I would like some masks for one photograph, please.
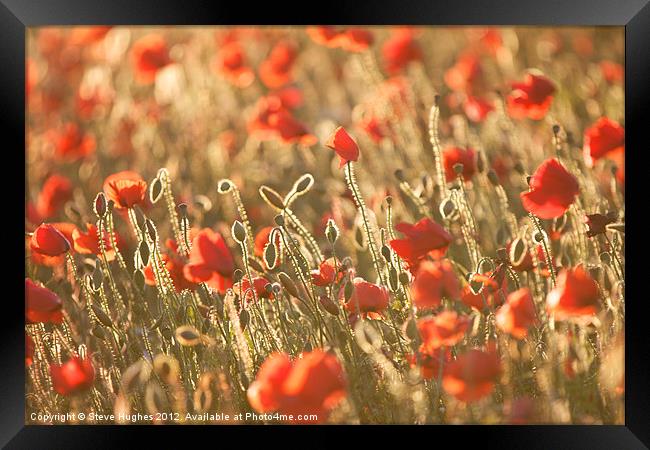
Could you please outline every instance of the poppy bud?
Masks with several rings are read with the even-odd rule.
[[[525,174],[525,170],[523,165],[520,161],[516,161],[513,167],[520,175],[524,175]]]
[[[274,221],[279,227],[283,227],[285,224],[284,216],[280,214],[279,214],[274,217]]]
[[[179,344],[183,346],[194,346],[198,345],[201,341],[201,335],[197,329],[192,326],[188,325],[183,325],[185,326],[178,327],[175,332],[175,337]]]
[[[143,266],[147,266],[149,264],[150,254],[150,250],[149,246],[145,241],[141,241],[138,247],[137,255],[138,254],[139,255],[141,262]]]
[[[274,190],[264,185],[259,188],[259,192],[262,197],[267,203],[276,208],[282,210],[285,208],[284,202],[281,196]]]
[[[106,214],[107,210],[107,206],[105,194],[103,192],[99,192],[96,197],[93,205],[94,207],[94,211],[98,218],[104,218]]]
[[[543,231],[536,231],[538,230],[534,231],[532,235],[532,239],[534,244],[542,244],[547,240],[547,236],[545,232]]]
[[[602,252],[600,255],[600,260],[603,264],[607,265],[611,264],[612,258],[611,259],[611,254],[608,252]]]
[[[156,227],[152,221],[148,219],[146,219],[146,230],[149,237],[153,242],[157,242],[158,238]]]
[[[246,238],[246,231],[243,225],[240,221],[236,220],[233,224],[231,229],[231,233],[234,239],[240,244],[244,243],[244,242]]]
[[[386,200],[387,205],[392,205],[392,200],[393,202],[392,196],[388,195],[390,196],[386,196],[385,200]]]
[[[389,270],[389,286],[392,291],[395,292],[398,290],[398,283],[399,279],[397,270],[395,267],[391,266]]]
[[[488,179],[492,185],[496,187],[497,186],[500,184],[498,177],[496,173],[493,169],[490,169],[487,174]]]
[[[454,173],[457,175],[461,175],[463,172],[464,167],[463,163],[457,163],[453,165],[453,167]]]
[[[251,268],[256,271],[261,273],[265,272],[264,268],[262,266],[259,262],[259,261],[252,257],[249,257],[247,261]]]
[[[242,279],[243,275],[243,271],[240,269],[236,269],[233,273],[233,282],[236,283],[240,281]]]
[[[244,330],[245,330],[249,323],[250,319],[250,315],[246,309],[242,309],[240,312],[239,317],[240,325],[243,331]]]
[[[483,158],[481,153],[479,153],[477,158],[476,165],[478,173],[483,173],[485,169],[485,162]]]
[[[457,209],[455,202],[450,198],[446,198],[441,202],[440,207],[440,212],[441,216],[445,219],[452,219]]]
[[[338,239],[339,235],[339,231],[338,228],[335,223],[332,219],[329,219],[327,223],[326,229],[325,232],[326,237],[330,243],[330,244],[334,244]]]
[[[230,180],[226,179],[225,179],[218,181],[217,189],[219,193],[224,194],[230,192],[233,186],[233,184]]]
[[[321,295],[319,299],[321,306],[329,313],[335,316],[339,315],[339,311],[336,305],[331,299],[329,296],[325,295]]]
[[[114,208],[115,202],[113,200],[109,199],[107,203],[107,212],[111,214]]]
[[[391,259],[391,254],[390,250],[388,246],[384,244],[381,248],[381,253],[384,258],[386,261],[386,262],[390,263]]]
[[[560,131],[560,126],[556,124],[554,125],[553,125],[552,129],[553,135],[557,137]]]
[[[104,277],[103,272],[99,265],[95,267],[95,268],[92,275],[92,282],[93,288],[96,292],[99,291],[102,286]]]
[[[176,206],[177,211],[182,218],[187,218],[187,211],[188,207],[186,203],[181,203]]]
[[[112,329],[113,325],[112,321],[110,318],[103,310],[103,309],[93,304],[91,307],[92,310],[95,315],[100,323],[105,326]]]
[[[149,196],[151,203],[155,205],[162,195],[163,191],[163,186],[162,182],[159,178],[155,178],[150,185]]]
[[[350,298],[351,298],[354,291],[354,287],[353,282],[349,281],[345,284],[344,293],[344,297],[346,302],[349,302]]]
[[[310,174],[305,174],[299,178],[294,184],[293,189],[297,194],[303,194],[312,187],[314,183],[314,177]]]
[[[135,284],[141,292],[144,288],[145,284],[145,278],[144,274],[141,270],[137,269],[136,269],[133,274],[133,279]]]
[[[285,290],[291,295],[299,299],[299,294],[297,289],[294,283],[288,275],[281,271],[278,275],[279,280]]]
[[[277,251],[275,245],[275,243],[271,241],[266,246],[264,250],[264,260],[270,271],[276,266],[277,260]]]
[[[405,179],[403,171],[404,170],[399,169],[395,170],[394,174],[396,178],[399,182],[404,182],[405,180]]]

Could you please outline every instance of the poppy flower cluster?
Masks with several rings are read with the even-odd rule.
[[[343,368],[337,358],[332,354],[318,349],[300,355],[296,360],[292,361],[286,353],[276,353],[269,356],[260,368],[253,383],[248,387],[247,394],[249,402],[255,411],[260,413],[275,412],[287,415],[293,415],[295,423],[320,423],[326,421],[330,412],[346,396],[346,383]],[[299,422],[298,415],[303,415],[304,419]],[[310,418],[314,414],[317,419]]]

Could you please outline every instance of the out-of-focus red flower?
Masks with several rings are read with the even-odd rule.
[[[100,111],[106,112],[107,108],[111,103],[114,97],[114,92],[110,86],[103,85],[86,85],[82,83],[77,91],[75,98],[75,109],[79,117],[85,120],[93,118]]]
[[[528,288],[522,288],[509,294],[505,303],[496,311],[496,325],[503,331],[518,339],[522,339],[527,335],[529,327],[537,321],[536,311],[532,296]]]
[[[36,207],[40,217],[44,219],[56,216],[60,211],[66,202],[72,198],[73,187],[71,181],[67,178],[57,174],[52,174],[45,182],[39,195]]]
[[[547,296],[547,310],[558,320],[567,320],[567,319],[593,316],[601,309],[600,298],[600,293],[596,281],[580,266],[573,269],[564,269],[559,273],[555,287]]]
[[[76,26],[72,28],[68,37],[68,42],[70,45],[83,46],[94,44],[103,40],[112,27],[110,26]]]
[[[124,156],[131,155],[135,149],[132,138],[137,128],[137,123],[133,120],[127,117],[120,119],[117,125],[111,140],[110,149],[111,154],[115,156]]]
[[[96,141],[94,136],[90,133],[84,133],[75,122],[67,122],[60,130],[52,130],[47,133],[47,137],[54,145],[55,153],[55,157],[64,161],[75,161],[86,157],[94,152],[96,147]]]
[[[51,256],[32,250],[30,257],[32,262],[35,264],[50,267],[57,267],[64,263],[65,259],[65,253],[55,256]],[[72,232],[77,228],[74,224],[61,222],[63,223],[49,223],[49,225],[57,229],[65,238],[69,243],[73,242]],[[31,250],[31,238],[29,238],[30,248]],[[70,252],[73,252],[73,248],[70,248]]]
[[[50,373],[54,389],[58,393],[65,396],[82,392],[89,389],[93,386],[95,375],[95,370],[89,357],[84,359],[74,356],[62,365],[54,364],[50,364]]]
[[[62,323],[63,318],[62,311],[62,302],[58,295],[41,285],[36,283],[27,277],[25,280],[25,314],[26,322],[31,323],[51,323],[58,324]]]
[[[609,84],[614,84],[623,82],[624,76],[624,69],[622,65],[608,60],[600,61],[600,68],[604,78]]]
[[[138,83],[143,84],[150,84],[154,82],[158,71],[164,67],[171,63],[167,43],[163,35],[156,33],[152,33],[144,36],[137,40],[133,45],[131,51],[131,58],[135,72],[135,78]]]
[[[362,52],[368,49],[374,41],[373,36],[371,32],[361,28],[343,28],[331,26],[311,26],[306,29],[307,34],[317,43],[332,48],[341,48],[347,51],[354,52]]]
[[[503,302],[502,298],[507,290],[507,281],[505,277],[505,271],[502,267],[494,270],[494,272],[490,271],[483,274],[474,273],[469,281],[475,283],[481,283],[481,290],[477,293],[474,292],[469,284],[464,286],[461,293],[461,302],[480,311],[490,307],[498,306]]]
[[[303,354],[299,358],[292,362],[285,353],[275,353],[268,357],[259,370],[255,380],[248,388],[247,395],[250,404],[256,412],[264,413],[276,411],[284,415],[293,415],[295,423],[321,423],[326,421],[331,410],[345,397],[347,388],[343,368],[335,356],[320,349]],[[317,415],[317,420],[308,419],[310,414]],[[298,415],[307,416],[299,421]]]
[[[30,336],[27,334],[25,334],[25,366],[27,367],[31,366],[31,365],[33,361],[33,357],[35,348],[34,343]]]
[[[140,175],[132,171],[127,170],[116,173],[109,176],[104,180],[103,189],[110,200],[113,200],[117,209],[131,208],[144,202],[147,188],[147,184]]]
[[[274,295],[271,291],[267,291],[266,287],[269,283],[268,279],[261,277],[252,277],[252,288],[247,276],[244,276],[240,281],[233,286],[233,290],[238,294],[243,294],[246,305],[247,304],[253,301],[256,296],[258,299],[262,298],[273,299]],[[253,292],[254,289],[255,295]]]
[[[512,90],[506,99],[508,113],[512,118],[519,119],[527,118],[535,120],[541,120],[546,114],[551,105],[556,88],[553,83],[549,79],[542,75],[527,73],[524,78],[524,82],[518,82],[512,83]]]
[[[415,270],[420,260],[429,255],[436,259],[444,256],[453,238],[445,229],[430,218],[423,218],[414,224],[410,224],[402,222],[396,225],[395,229],[405,235],[405,239],[394,239],[389,242],[390,245],[400,258],[407,262],[410,268]]]
[[[359,157],[359,148],[357,144],[342,126],[339,126],[326,141],[325,145],[335,151],[340,159],[339,168],[343,167],[348,161],[357,161]]]
[[[424,261],[420,265],[411,288],[414,303],[419,309],[436,308],[441,304],[443,296],[456,301],[460,296],[460,288],[458,280],[449,261],[445,259],[440,261]]]
[[[352,296],[345,306],[346,310],[353,314],[360,312],[361,315],[368,314],[372,317],[375,317],[389,306],[389,295],[388,290],[384,287],[367,281],[360,277],[355,277],[352,281],[354,288]],[[340,293],[343,294],[343,288]]]
[[[341,263],[336,261],[336,259],[332,257],[325,260],[320,264],[319,268],[311,271],[312,283],[317,286],[327,286],[331,284],[335,281],[340,281],[343,275]]]
[[[260,139],[267,140],[280,138],[284,143],[298,143],[304,146],[309,146],[313,145],[317,142],[317,138],[309,132],[305,126],[295,118],[283,103],[283,99],[279,96],[275,95],[271,95],[260,98],[255,106],[253,114],[247,125],[249,132],[254,134]]]
[[[490,27],[490,28],[485,29],[479,39],[479,41],[484,49],[490,54],[495,55],[498,51],[503,45],[503,41],[502,37],[501,32],[498,28],[494,28]]]
[[[281,41],[275,45],[268,56],[260,65],[259,70],[260,78],[267,87],[272,89],[279,88],[291,82],[293,78],[292,71],[294,63],[298,53],[294,45],[286,41]]]
[[[29,98],[31,93],[35,87],[38,81],[38,70],[36,64],[32,58],[27,58],[26,61],[25,71],[26,75],[25,84],[25,90],[26,100],[30,99]]]
[[[460,315],[454,311],[445,310],[433,316],[429,316],[422,318],[417,321],[417,328],[422,339],[421,351],[426,352],[430,352],[444,346],[449,347],[454,345],[462,340],[470,324],[470,321],[467,316]]]
[[[420,366],[421,374],[424,379],[432,379],[437,377],[446,364],[450,362],[452,356],[450,347],[432,349],[424,352],[422,346],[417,354],[410,354],[405,357],[411,367]]]
[[[394,30],[391,37],[385,41],[382,47],[382,55],[386,69],[389,74],[395,74],[401,72],[407,67],[410,62],[422,60],[423,56],[422,50],[419,44],[415,39],[415,34],[412,30],[405,28]]]
[[[222,76],[233,85],[242,88],[251,85],[255,78],[253,70],[248,64],[243,46],[237,41],[232,41],[223,45],[216,53],[213,63],[213,70]]]
[[[523,397],[512,400],[510,405],[509,420],[509,424],[521,425],[534,423],[536,416],[536,404],[535,400],[529,397]]]
[[[54,257],[63,255],[70,250],[70,243],[66,237],[56,228],[50,224],[42,224],[33,232],[30,243],[30,247],[32,251],[46,256]]]
[[[593,237],[606,232],[606,225],[616,222],[616,218],[614,214],[602,215],[604,214],[591,214],[585,216],[584,221],[588,228],[586,233],[588,237]]]
[[[442,153],[442,160],[445,171],[445,177],[448,182],[455,180],[457,176],[454,169],[454,165],[459,163],[463,164],[463,168],[462,175],[465,181],[470,181],[476,171],[476,152],[471,148],[464,149],[457,147],[446,147]]]
[[[538,217],[544,219],[548,219],[560,217],[567,211],[579,193],[579,186],[575,177],[564,168],[557,159],[548,159],[540,165],[532,176],[529,183],[531,190],[520,194],[524,209]]]
[[[493,104],[485,100],[485,99],[473,96],[468,96],[463,104],[464,111],[469,120],[473,122],[478,123],[483,122],[486,118],[488,114],[494,110]]]
[[[584,132],[584,144],[583,149],[585,161],[589,167],[593,167],[596,161],[611,154],[616,153],[624,154],[625,136],[625,130],[620,124],[606,117],[602,117]]]
[[[390,135],[391,130],[390,123],[385,121],[382,121],[372,114],[368,114],[356,123],[356,126],[367,134],[375,143],[379,143],[386,137]]]
[[[91,254],[100,256],[101,252],[99,243],[98,232],[96,225],[87,222],[86,226],[87,232],[83,232],[77,228],[73,230],[72,234],[74,249],[81,254]],[[105,230],[103,232],[103,239],[106,257],[108,261],[112,261],[115,257],[115,250],[112,248],[109,237]]]
[[[461,355],[454,361],[449,364],[444,372],[442,385],[445,391],[459,400],[466,402],[472,402],[480,399],[490,394],[501,373],[501,367],[498,355],[494,352],[485,352],[473,349]]]
[[[466,52],[461,55],[453,66],[447,69],[444,75],[444,80],[447,86],[454,91],[460,92],[471,93],[476,90],[475,85],[480,79],[482,71],[479,59],[475,53],[471,52]]]
[[[182,258],[178,253],[178,247],[176,242],[171,239],[167,239],[165,245],[169,251],[162,254],[162,261],[169,273],[176,292],[179,293],[184,290],[194,290],[197,288],[197,284],[186,279],[184,273],[184,262]],[[156,280],[152,264],[152,259],[151,257],[149,263],[143,270],[146,285],[156,286]]]
[[[187,280],[197,283],[204,282],[223,293],[226,289],[232,285],[231,279],[234,269],[234,259],[221,234],[215,232],[208,228],[203,228],[194,238],[188,264],[184,268],[184,273]]]

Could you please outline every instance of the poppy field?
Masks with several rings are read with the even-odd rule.
[[[625,232],[624,28],[456,27],[93,27],[37,27],[28,30],[26,70],[25,324],[26,424],[624,424]]]

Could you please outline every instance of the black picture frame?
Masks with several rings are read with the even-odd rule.
[[[462,440],[472,438],[500,447],[535,449],[585,448],[594,449],[625,449],[648,448],[650,441],[649,353],[645,335],[648,320],[645,312],[644,254],[648,239],[644,234],[642,213],[644,164],[642,155],[650,149],[647,127],[647,106],[650,102],[650,0],[501,0],[457,0],[453,2],[413,1],[326,1],[323,5],[231,2],[191,0],[176,1],[146,0],[0,0],[0,83],[2,94],[0,118],[5,156],[11,158],[4,166],[2,206],[8,230],[0,241],[5,250],[5,268],[22,271],[22,265],[14,263],[25,250],[21,245],[18,211],[24,211],[23,197],[15,193],[16,177],[24,161],[20,148],[24,146],[25,40],[26,28],[39,25],[126,24],[134,25],[177,24],[190,25],[229,24],[334,24],[491,25],[624,25],[626,38],[625,84],[626,144],[629,157],[626,202],[632,205],[625,219],[628,223],[627,272],[626,373],[625,426],[467,426],[411,427],[407,430],[376,427],[359,430],[365,436],[398,436],[402,443],[410,445],[411,433],[422,433],[425,445],[442,445],[441,437]],[[25,426],[24,421],[24,338],[20,275],[8,273],[3,283],[16,289],[2,292],[6,320],[0,325],[2,355],[0,367],[0,444],[9,448],[80,448],[135,445],[135,433],[146,433],[146,442],[162,440],[170,447],[176,438],[184,445],[198,445],[199,432],[222,436],[225,431],[237,434],[232,443],[249,438],[251,427],[48,426]],[[295,428],[287,427],[256,427],[255,431],[266,434],[274,441],[296,440]],[[339,432],[327,433],[328,427],[321,430],[336,440],[345,439]],[[343,432],[356,431],[355,427],[337,427]],[[227,445],[213,440],[209,445]]]

